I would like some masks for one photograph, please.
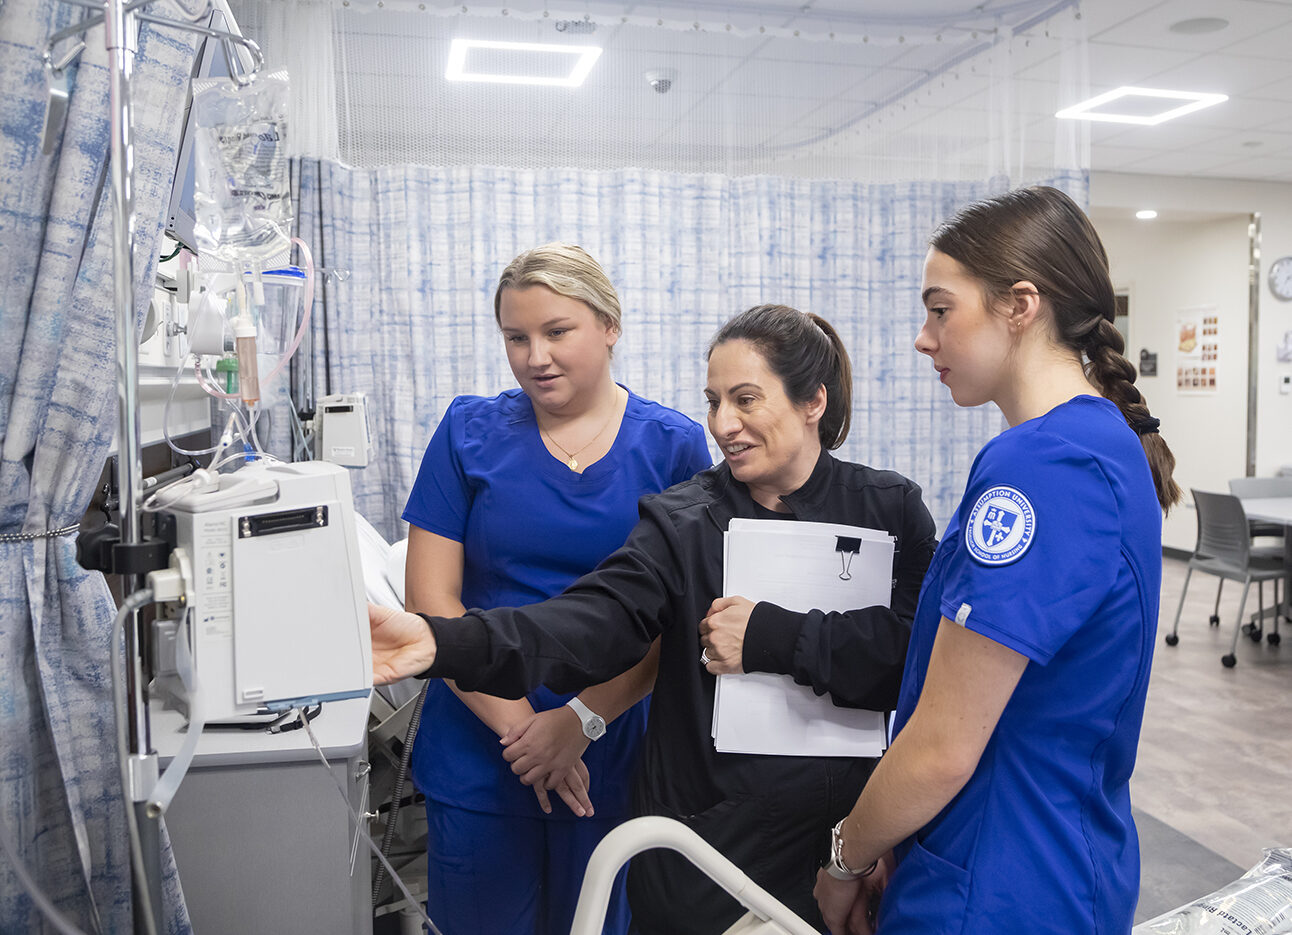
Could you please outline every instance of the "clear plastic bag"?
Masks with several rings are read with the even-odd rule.
[[[1239,879],[1211,894],[1135,927],[1131,935],[1289,935],[1292,931],[1292,849],[1265,849],[1263,859]]]
[[[268,261],[289,249],[292,223],[287,142],[288,74],[281,70],[240,85],[226,78],[195,79],[192,108],[195,127],[194,234],[200,255],[212,257],[233,265]]]

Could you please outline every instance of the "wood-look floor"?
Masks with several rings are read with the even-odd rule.
[[[1134,806],[1243,868],[1256,863],[1263,847],[1292,847],[1292,626],[1283,621],[1284,642],[1278,648],[1240,636],[1235,668],[1225,668],[1220,661],[1232,642],[1242,585],[1226,582],[1220,605],[1220,627],[1209,627],[1218,578],[1194,573],[1180,622],[1178,646],[1166,646],[1162,638],[1171,628],[1185,577],[1186,562],[1168,558],[1164,563],[1159,631],[1137,764],[1131,785]],[[1257,608],[1256,585],[1249,592],[1246,618]],[[1265,600],[1272,603],[1271,585],[1267,583]]]

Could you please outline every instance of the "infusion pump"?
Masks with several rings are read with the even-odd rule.
[[[296,463],[253,462],[233,473],[208,475],[167,497],[159,508],[173,517],[175,543],[170,567],[178,573],[182,595],[166,601],[157,633],[157,690],[187,705],[187,693],[177,672],[185,669],[184,654],[175,655],[175,639],[183,626],[206,722],[369,694],[372,685],[370,636],[350,484],[345,467],[314,461]]]

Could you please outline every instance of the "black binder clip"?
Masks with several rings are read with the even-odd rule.
[[[836,540],[836,550],[841,554],[841,571],[839,578],[845,581],[851,580],[850,567],[852,559],[859,552],[861,545],[861,538],[838,536]]]

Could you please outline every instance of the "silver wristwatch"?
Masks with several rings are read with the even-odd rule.
[[[843,861],[843,818],[831,830],[831,845],[829,859],[824,869],[833,878],[842,881],[854,881],[869,876],[876,869],[878,861],[859,871],[852,870]]]
[[[590,710],[587,706],[576,697],[567,701],[567,706],[571,708],[581,721],[583,733],[591,741],[595,741],[605,734],[607,728],[604,719],[599,715]]]

